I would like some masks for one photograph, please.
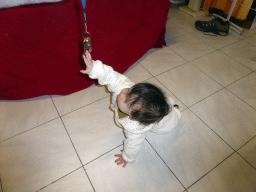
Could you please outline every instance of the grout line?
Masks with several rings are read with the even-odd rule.
[[[60,117],[63,117],[69,114],[79,110],[90,105],[102,100],[108,97],[110,97],[110,95],[107,96],[102,98],[87,104],[78,108],[66,113],[62,115],[59,114]],[[57,108],[56,106],[56,109],[58,112]]]
[[[76,169],[72,171],[61,177],[47,185],[36,191],[36,192],[40,191],[45,188],[53,184],[67,176],[78,170],[82,168],[82,167],[83,166],[79,167]]]
[[[245,38],[242,38],[238,37],[238,40],[229,44],[219,48],[217,48],[213,47],[217,50],[218,50],[231,45],[236,43],[244,39]],[[204,40],[201,40],[204,42],[209,45],[211,45],[209,43]],[[230,34],[231,35],[237,37],[237,36]],[[196,36],[195,34],[194,36]],[[217,35],[216,37],[218,37]]]
[[[224,87],[226,88],[231,85],[244,78],[254,73],[254,71],[251,72],[244,76],[239,79],[238,79],[235,81],[231,83]]]
[[[154,77],[162,74],[168,71],[170,71],[174,69],[184,65],[188,63],[188,61],[182,57],[186,62],[184,63],[179,65],[167,70],[155,75],[154,75],[146,68],[138,61],[138,62],[142,67],[143,68],[151,75]],[[176,53],[175,53],[175,54],[179,55]],[[179,56],[181,57],[180,54]]]
[[[71,138],[71,136],[70,136],[68,131],[65,125],[63,120],[60,115],[54,102],[53,103],[56,109],[60,119],[64,127],[64,129],[65,129],[68,136],[71,142],[71,144],[72,144],[75,151],[81,164],[82,165],[83,165],[78,153]]]
[[[189,189],[190,188],[200,180],[208,174],[217,167],[230,157],[237,152],[234,152],[232,153],[218,164],[205,174],[192,184],[186,189]]]
[[[85,166],[82,166],[85,173],[86,174],[89,181],[94,191],[95,192],[95,188],[94,188],[89,176],[85,168],[83,167]]]
[[[83,167],[83,164],[81,159],[76,148],[75,147],[75,146],[67,129],[63,120],[60,115],[54,102],[53,101],[52,96],[51,98],[54,105],[61,120],[64,127],[64,129],[65,129],[67,134],[74,149],[80,162],[82,166]],[[89,178],[87,173],[85,172],[89,180],[93,189],[94,189],[94,188],[90,180],[90,178]],[[84,169],[84,171],[86,170],[83,168]]]
[[[191,64],[206,75],[219,84],[223,87],[223,88],[216,92],[214,94],[218,92],[221,90],[225,89],[229,91],[230,92],[243,101],[243,100],[227,89],[227,87],[236,82],[253,73],[253,71],[242,77],[238,79],[230,84],[229,84],[226,86],[224,86],[219,83],[214,79],[207,74],[197,67],[195,66],[191,63]],[[190,107],[196,104],[212,95],[214,95],[212,94],[207,97],[201,100],[190,106],[188,107]],[[244,101],[244,102],[250,106],[249,104]],[[254,109],[252,106],[251,107]]]
[[[113,149],[110,150],[102,155],[101,155],[98,157],[89,162],[84,165],[81,166],[67,174],[54,181],[38,190],[39,191],[51,185],[67,176],[80,169],[83,168],[83,171],[84,169],[86,176],[87,174],[88,179],[91,184],[94,191],[95,192],[95,190],[90,179],[88,174],[84,166],[89,164],[94,161],[106,154],[109,153],[109,152],[114,150],[122,145],[122,144],[118,146]]]
[[[198,118],[213,132],[214,133],[225,143],[235,152],[235,148],[234,150],[222,137],[218,134],[205,122],[196,114],[189,108],[190,111]]]
[[[256,110],[256,109],[249,104],[238,96],[236,95],[232,92],[226,88],[224,88],[236,97],[242,101],[249,106],[255,110]]]
[[[236,153],[245,161],[255,170],[256,170],[256,167],[255,167],[251,164],[238,152]]]
[[[170,46],[165,46],[167,47],[171,50],[173,51],[181,57],[189,62],[191,62],[200,58],[207,55],[212,53],[216,51],[220,51],[233,60],[237,62],[247,68],[253,71],[253,70],[241,63],[235,59],[236,58],[231,57],[225,53],[220,50],[221,49],[229,46],[239,42],[240,41],[245,40],[243,39],[249,38],[254,35],[256,34],[253,34],[247,37],[239,38],[240,39],[236,41],[220,48],[218,48],[212,47],[217,50],[215,50],[211,52],[197,58],[193,59],[189,61],[188,60],[184,58],[180,55],[170,48]],[[196,37],[193,33],[194,32],[189,32],[191,35],[201,40],[200,38]],[[211,46],[210,44],[203,40],[202,41],[205,43],[210,46]],[[184,34],[180,36],[179,37],[187,35],[188,34]],[[255,46],[251,44],[246,42],[246,43],[251,45],[253,46]]]
[[[191,35],[201,41],[214,49],[216,49],[212,51],[196,58],[191,60],[188,60],[175,51],[176,50],[171,49],[171,47],[172,45],[167,46],[168,48],[174,52],[187,61],[190,62],[194,60],[198,59],[204,56],[214,52],[217,50],[218,50],[218,49],[214,47],[202,40],[198,37],[197,37],[194,35],[192,34],[195,32],[189,32]],[[185,34],[180,36],[178,37],[181,37],[189,34]]]
[[[222,88],[219,90],[204,98],[199,101],[188,107],[189,108],[195,105],[204,100],[220,91],[225,89],[226,90],[227,90],[237,97],[243,101],[243,100],[233,93],[227,89],[227,87],[236,82],[253,73],[253,72],[250,73],[244,76],[239,79],[238,79],[232,83],[224,87],[225,86],[221,85],[223,88]],[[250,106],[249,104],[244,101],[244,102]],[[254,109],[252,106],[251,107]]]
[[[22,132],[8,138],[4,140],[0,141],[0,145],[3,141],[4,142],[15,137],[25,133],[32,130],[37,128],[43,125],[55,120],[61,117],[57,117],[55,118],[40,124],[36,126]]]
[[[252,138],[239,148],[236,150],[238,151],[252,140],[255,138],[256,138],[256,135]]]
[[[189,109],[193,106],[206,99],[219,92],[220,92],[220,91],[225,89],[225,87],[222,88],[213,93],[202,99],[188,107]]]
[[[146,137],[145,139],[149,144],[155,152],[160,158],[166,166],[171,172],[180,183],[183,187],[186,191],[186,188],[174,173],[167,164],[162,158],[159,154],[147,139]]]
[[[256,167],[255,167],[244,158],[238,151],[241,149],[247,144],[255,138],[256,138],[256,135],[253,137],[243,145],[241,147],[236,150],[237,154],[241,156],[250,166],[256,170]]]
[[[90,182],[92,187],[94,191],[95,192],[95,190],[91,181],[89,175],[86,170],[85,166],[93,162],[94,161],[95,161],[106,154],[110,152],[123,145],[123,144],[120,145],[110,150],[96,158],[82,166],[89,180],[89,182]]]
[[[200,71],[204,74],[206,75],[215,82],[222,86],[224,89],[224,86],[220,83],[218,82],[206,73],[196,66],[194,64],[190,63],[190,64]]]
[[[54,106],[56,109],[60,119],[64,127],[64,129],[65,129],[68,136],[70,140],[71,144],[72,144],[78,158],[81,164],[82,166],[83,164],[81,158],[80,158],[78,153],[72,140],[70,135],[69,134],[69,133],[65,124],[59,113],[55,104],[53,101],[53,100],[51,97]]]
[[[254,71],[239,61],[232,57],[227,54],[221,50],[219,50],[219,51],[227,56],[231,59],[238,63],[244,67],[252,71]]]
[[[108,153],[114,150],[123,145],[124,144],[121,144],[116,147],[106,152],[94,159],[87,163],[83,165],[83,167],[93,162],[94,161],[95,161]]]

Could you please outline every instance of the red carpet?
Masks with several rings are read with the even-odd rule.
[[[66,95],[86,88],[95,83],[86,76],[79,74],[83,62],[81,56],[83,49],[82,40],[81,36],[84,30],[83,19],[82,4],[80,0],[64,0],[63,2],[42,4],[37,5],[3,9],[0,9],[0,100],[15,100],[29,98],[44,95]],[[101,60],[105,63],[112,66],[116,70],[121,73],[125,71],[140,58],[150,49],[154,47],[162,47],[165,43],[164,38],[165,30],[165,26],[169,9],[169,0],[135,0],[125,1],[103,0],[86,0],[86,13],[88,24],[88,30],[92,36],[92,57],[96,60]]]

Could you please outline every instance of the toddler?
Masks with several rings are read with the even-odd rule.
[[[115,112],[115,122],[124,129],[126,139],[124,141],[124,150],[121,150],[122,154],[116,154],[115,157],[120,157],[115,161],[117,165],[124,164],[123,168],[130,162],[134,161],[137,153],[138,153],[145,138],[145,133],[148,131],[159,133],[167,133],[177,125],[181,117],[178,105],[174,105],[173,99],[167,99],[162,91],[154,85],[147,83],[141,83],[135,84],[125,76],[113,70],[113,68],[103,64],[100,60],[93,61],[89,52],[87,50],[84,56],[83,54],[83,58],[86,65],[86,70],[79,71],[84,74],[88,74],[91,79],[98,79],[99,84],[104,85],[108,85],[108,90],[113,92],[111,109]]]

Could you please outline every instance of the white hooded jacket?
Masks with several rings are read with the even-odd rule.
[[[171,112],[162,119],[159,123],[148,125],[149,126],[142,125],[137,121],[131,120],[128,115],[122,118],[119,118],[118,113],[118,109],[116,101],[117,96],[123,89],[127,88],[131,88],[134,84],[132,81],[125,76],[113,70],[113,68],[104,64],[98,60],[93,62],[93,68],[89,75],[90,79],[98,79],[99,84],[104,85],[108,85],[108,90],[113,93],[112,98],[112,103],[111,108],[115,113],[115,120],[118,125],[124,129],[126,139],[124,141],[124,149],[122,155],[123,159],[128,162],[131,162],[135,160],[136,155],[139,151],[143,142],[145,139],[145,133],[150,130],[150,131],[158,133],[164,133],[168,132],[175,127],[176,127],[181,117],[181,114],[179,110],[173,107]],[[173,99],[169,99],[170,105],[174,105]]]

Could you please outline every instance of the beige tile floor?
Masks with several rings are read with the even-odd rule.
[[[152,192],[256,192],[256,62],[250,59],[256,55],[256,30],[246,30],[241,36],[232,31],[225,37],[207,36],[200,32],[195,30],[194,24],[196,20],[210,20],[209,16],[194,18],[175,8],[171,8],[168,19],[166,37],[167,47],[160,49],[152,49],[133,65],[125,74],[135,82],[151,82],[161,87],[171,97],[175,98],[182,112],[182,119],[176,128],[166,135],[148,133],[139,155],[135,162],[128,164],[125,169],[115,164],[114,154],[120,153],[124,137],[122,129],[118,128],[113,121],[113,114],[109,109],[110,95],[103,86],[93,86],[85,90],[66,96],[47,96],[19,101],[0,101],[0,175],[3,192],[72,192],[88,192],[92,191],[101,192],[139,192],[143,191]]]

